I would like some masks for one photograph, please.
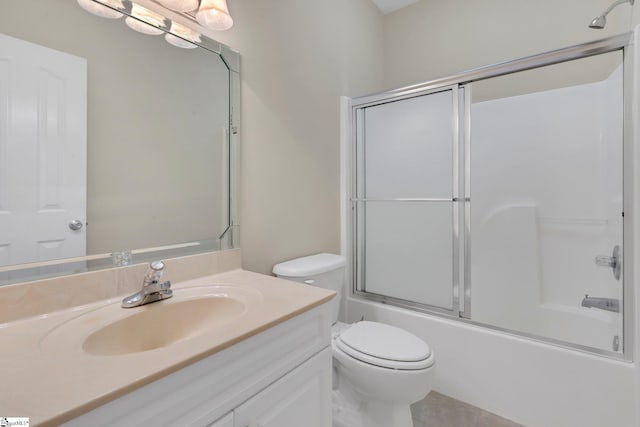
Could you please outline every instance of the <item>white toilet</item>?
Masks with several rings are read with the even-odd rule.
[[[342,256],[324,253],[283,262],[274,266],[273,273],[279,277],[329,289],[338,292],[338,296],[332,300],[332,344],[334,367],[333,405],[334,427],[413,427],[410,404],[424,398],[431,388],[431,377],[435,361],[433,353],[424,341],[402,329],[377,322],[363,321],[352,324],[336,322],[344,283],[346,261]]]

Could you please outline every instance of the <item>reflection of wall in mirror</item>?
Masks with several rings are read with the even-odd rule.
[[[0,17],[0,32],[86,58],[88,62],[87,184],[87,253],[92,254],[125,249],[155,246],[214,237],[220,234],[226,221],[227,206],[220,206],[226,186],[222,129],[228,125],[228,71],[218,56],[200,49],[190,50],[176,48],[167,44],[162,37],[147,36],[130,31],[121,20],[107,20],[88,14],[73,1],[53,2],[46,0],[2,1]]]

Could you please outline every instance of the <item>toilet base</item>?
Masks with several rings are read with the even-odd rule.
[[[392,405],[374,401],[369,401],[367,404],[367,408],[364,413],[365,425],[373,427],[414,427],[409,405]]]
[[[334,390],[332,394],[332,427],[365,427],[361,415],[359,406],[345,398],[338,390]]]
[[[332,398],[333,423],[333,427],[414,427],[409,405],[390,404],[385,402],[375,401],[363,401],[358,399],[348,391],[342,390],[334,390]]]

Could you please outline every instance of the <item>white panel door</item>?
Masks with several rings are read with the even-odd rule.
[[[258,394],[235,410],[235,427],[331,427],[331,350],[327,348]]]
[[[87,65],[84,59],[0,34],[0,266],[65,258],[86,255],[86,135]],[[73,231],[68,224],[72,221],[78,221],[83,227]]]

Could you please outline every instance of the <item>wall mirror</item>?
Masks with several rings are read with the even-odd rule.
[[[233,51],[200,35],[195,44],[174,36],[170,45],[164,36],[173,23],[164,18],[158,35],[139,34],[124,23],[133,6],[125,0],[122,19],[106,19],[88,13],[73,0],[5,0],[0,7],[0,284],[113,266],[112,254],[133,252],[133,258],[124,257],[124,263],[144,261],[153,256],[172,256],[233,247],[236,210],[231,201],[235,185],[237,137],[234,132],[238,121],[239,56]]]

